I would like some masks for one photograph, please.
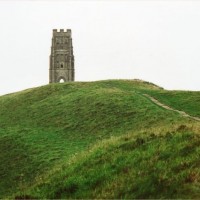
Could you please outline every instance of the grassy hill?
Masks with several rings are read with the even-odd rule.
[[[167,105],[172,107],[178,110],[187,112],[189,114],[195,117],[200,117],[200,91],[176,91],[158,90],[146,90],[148,91],[143,91]]]
[[[110,80],[94,82],[79,82],[56,84],[52,84],[7,95],[0,96],[0,198],[136,198],[194,198],[200,196],[200,172],[199,167],[200,145],[200,123],[158,106],[145,97],[144,93],[149,94],[176,109],[180,108],[184,111],[194,116],[199,116],[200,109],[199,92],[166,91],[151,83],[134,80]]]

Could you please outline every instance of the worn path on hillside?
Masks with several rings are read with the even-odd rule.
[[[188,117],[197,121],[200,121],[200,118],[196,117],[194,117],[188,114],[183,111],[177,110],[170,107],[158,101],[158,100],[147,94],[142,94],[145,96],[153,102],[159,106],[164,108],[168,110],[170,110],[176,112],[185,117]]]

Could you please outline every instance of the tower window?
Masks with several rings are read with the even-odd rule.
[[[61,64],[61,68],[63,68],[63,64]]]

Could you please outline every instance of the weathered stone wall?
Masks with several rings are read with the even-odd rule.
[[[60,31],[56,31],[58,30],[54,28],[53,33],[53,34],[50,59],[49,78],[49,83],[54,83],[59,82],[62,78],[65,82],[70,81],[74,81],[75,77],[74,76],[74,59],[72,41],[71,34],[71,30],[67,28],[67,31],[64,31],[64,29],[60,29]]]

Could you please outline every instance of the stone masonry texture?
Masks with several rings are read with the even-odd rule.
[[[70,28],[65,31],[64,29],[56,30],[58,29],[53,29],[53,33],[51,51],[50,59],[49,78],[49,83],[56,83],[62,81],[66,82],[70,81],[74,81],[75,77],[74,66],[74,59],[72,41],[71,32]]]

